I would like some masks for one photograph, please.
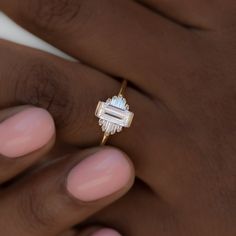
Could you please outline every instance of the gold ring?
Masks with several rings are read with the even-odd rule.
[[[101,127],[104,134],[103,138],[101,142],[101,145],[105,145],[107,141],[109,136],[119,132],[121,132],[123,127],[130,127],[131,124],[134,116],[134,113],[129,111],[129,105],[128,105],[126,100],[124,97],[124,92],[127,86],[127,82],[125,79],[122,83],[121,88],[117,96],[113,96],[112,98],[108,98],[105,102],[99,101],[95,112],[95,116],[99,118],[99,124]]]

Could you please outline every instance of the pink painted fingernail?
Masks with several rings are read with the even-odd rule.
[[[0,153],[5,156],[10,158],[14,158],[26,155],[42,147],[48,143],[55,133],[55,129],[54,122],[50,114],[46,110],[39,108],[29,108],[25,110],[18,113],[7,119],[0,124]]]
[[[92,236],[121,236],[121,234],[120,234],[116,231],[112,229],[106,228],[99,230],[91,235]]]
[[[123,153],[115,149],[105,149],[94,154],[80,162],[77,166],[72,169],[68,176],[67,183],[67,188],[70,193],[76,198],[86,202],[91,201],[97,200],[112,194],[121,189],[127,184],[130,178],[131,174],[131,168],[129,163],[127,159],[125,158]]]

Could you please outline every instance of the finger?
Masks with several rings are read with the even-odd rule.
[[[98,122],[94,115],[95,109],[99,100],[103,100],[116,94],[120,87],[120,83],[106,75],[81,64],[68,62],[48,55],[44,53],[9,43],[4,42],[1,51],[5,60],[0,63],[0,67],[2,75],[2,80],[0,80],[0,88],[6,88],[0,94],[0,107],[7,106],[13,106],[19,104],[30,104],[48,109],[56,122],[58,139],[69,144],[77,145],[80,147],[91,145],[96,145],[101,142],[102,134]],[[132,126],[118,135],[111,137],[110,144],[118,147],[125,151],[131,156],[136,168],[136,175],[146,183],[151,184],[154,176],[159,175],[158,182],[159,190],[162,191],[165,186],[165,182],[166,178],[162,178],[163,174],[168,175],[168,172],[163,171],[165,168],[174,166],[172,164],[181,153],[176,151],[176,147],[182,147],[182,140],[176,139],[174,134],[178,134],[182,132],[181,126],[170,111],[159,102],[156,110],[157,104],[130,87],[128,87],[125,94],[129,103],[131,110],[135,113],[135,117]],[[156,156],[159,163],[158,172],[153,163],[153,154],[158,149]],[[9,73],[13,67],[15,73]]]
[[[121,236],[121,234],[116,230],[109,228],[102,228],[98,229],[92,228],[88,228],[90,229],[83,230],[77,234],[75,235],[78,236]]]
[[[94,227],[90,227],[82,230],[78,230],[74,229],[68,230],[56,236],[121,236],[117,231],[109,228],[102,228]]]
[[[176,69],[188,67],[187,62],[191,59],[194,46],[195,37],[186,29],[159,15],[154,14],[135,2],[123,0],[121,1],[112,0],[94,1],[67,1],[67,5],[62,1],[36,1],[28,0],[23,2],[16,0],[10,0],[2,2],[2,8],[12,17],[18,22],[31,31],[58,47],[88,64],[114,75],[120,77],[126,78],[142,89],[149,93],[158,91],[164,94],[169,91],[169,87],[165,86],[165,82],[168,78],[167,74],[170,70],[172,76],[177,73],[183,77],[183,73]],[[178,63],[183,61],[183,66]],[[186,60],[179,60],[182,58]]]
[[[168,209],[170,204],[163,206],[163,201],[160,199],[165,199],[164,201],[166,202],[166,198],[159,197],[159,193],[155,194],[147,188],[141,183],[137,180],[131,190],[120,200],[115,202],[90,218],[84,222],[85,225],[93,225],[98,222],[102,225],[115,227],[121,235],[144,236],[148,235],[153,236],[165,235],[163,229],[163,225],[168,222],[167,218],[169,219],[169,215],[167,216]],[[129,214],[124,214],[125,211]]]
[[[54,123],[52,118],[46,110],[40,108],[25,106],[21,106],[0,111],[0,182],[1,183],[15,176],[33,164],[38,160],[44,156],[50,149],[54,143],[55,131]]]
[[[97,231],[92,234],[89,235],[93,236],[121,236],[121,235],[118,231],[108,228],[105,228],[101,229]]]
[[[118,93],[120,87],[120,83],[108,76],[81,64],[68,62],[41,52],[28,49],[4,41],[1,48],[1,55],[7,59],[0,63],[2,78],[0,82],[0,106],[2,107],[15,105],[16,103],[31,104],[45,108],[53,115],[57,123],[58,133],[59,137],[64,135],[63,139],[67,141],[77,140],[77,137],[81,137],[81,140],[88,145],[93,141],[97,144],[101,136],[100,129],[97,124],[97,120],[94,115],[96,106],[99,100],[103,100]],[[137,92],[130,88],[127,94],[133,100],[139,99],[140,101],[144,98]],[[14,74],[9,74],[12,68],[16,68]]]
[[[96,212],[115,201],[127,192],[130,188],[134,180],[134,172],[132,164],[126,155],[117,149],[109,148],[103,149],[91,149],[63,159],[38,171],[28,178],[7,190],[1,195],[0,208],[1,208],[0,217],[0,230],[4,229],[5,235],[10,235],[39,236],[43,235],[47,236],[56,235],[62,232],[76,224],[81,222]],[[6,221],[8,226],[5,230]]]
[[[91,226],[81,230],[71,230],[67,231],[62,234],[58,235],[59,236],[121,236],[121,235],[117,230],[110,228],[105,228],[99,227]]]
[[[0,41],[0,53],[6,59],[0,62],[1,77],[0,84],[0,107],[13,106],[20,104],[29,104],[47,109],[54,119],[56,123],[58,140],[81,147],[99,144],[102,138],[102,132],[98,124],[98,121],[94,114],[97,104],[99,100],[104,101],[109,97],[117,94],[120,88],[120,83],[108,76],[95,70],[81,64],[69,62],[44,53],[2,41],[2,47]],[[130,108],[135,114],[135,118],[131,127],[118,135],[111,138],[112,144],[121,148],[134,156],[133,157],[137,170],[137,175],[142,175],[142,172],[149,173],[148,164],[143,163],[143,156],[149,156],[147,152],[142,147],[145,140],[156,139],[157,129],[161,139],[166,136],[162,133],[167,131],[166,127],[171,127],[169,117],[170,115],[161,104],[157,112],[155,105],[151,100],[130,87],[129,86],[125,92]],[[159,121],[156,125],[156,113],[158,113]],[[168,122],[168,124],[163,124],[163,122]],[[151,154],[152,147],[149,148]],[[11,72],[14,67],[14,73]]]
[[[194,27],[205,29],[214,29],[224,27],[227,22],[235,15],[236,6],[234,0],[219,1],[215,0],[216,1],[194,0],[179,0],[175,1],[167,0],[137,0],[137,2],[141,2],[150,7],[151,7],[159,12],[160,11],[168,17],[184,25]]]

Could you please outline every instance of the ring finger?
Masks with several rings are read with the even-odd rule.
[[[0,50],[5,60],[1,61],[0,66],[2,77],[0,81],[0,107],[13,106],[20,104],[29,104],[45,108],[50,112],[55,120],[57,128],[57,138],[67,143],[82,146],[96,145],[100,142],[102,135],[98,122],[94,115],[95,109],[98,101],[107,99],[107,98],[117,94],[119,90],[120,83],[108,76],[84,65],[63,60],[39,51],[26,48],[4,41],[0,41]],[[131,128],[112,138],[113,143],[132,155],[137,169],[137,174],[141,176],[141,169],[148,173],[147,164],[143,162],[142,157],[147,155],[142,146],[143,140],[149,140],[150,136],[156,137],[156,131],[164,130],[165,125],[161,122],[170,122],[169,115],[163,108],[156,111],[154,103],[134,89],[128,87],[126,93],[131,109],[135,114],[135,119]],[[159,120],[157,128],[154,124],[156,112],[158,112]],[[164,135],[160,134],[160,139],[163,139]],[[141,135],[136,134],[137,129]],[[14,73],[11,72],[14,67]]]

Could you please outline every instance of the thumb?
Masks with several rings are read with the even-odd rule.
[[[48,166],[22,181],[16,186],[2,194],[0,201],[0,219],[11,219],[12,227],[8,225],[8,231],[6,235],[14,235],[18,232],[23,232],[22,235],[27,236],[56,235],[77,224],[82,222],[89,217],[118,199],[128,191],[132,185],[134,180],[134,168],[129,158],[124,153],[117,149],[109,147],[90,149],[62,159]],[[0,221],[0,229],[3,222]]]
[[[117,231],[113,229],[109,228],[104,228],[96,229],[96,230],[91,228],[91,229],[84,230],[84,231],[76,235],[77,236],[121,236],[121,234]]]
[[[79,230],[79,233],[77,230],[71,229],[57,236],[121,236],[121,235],[118,231],[111,228],[104,228],[93,226],[92,226],[85,229]]]

